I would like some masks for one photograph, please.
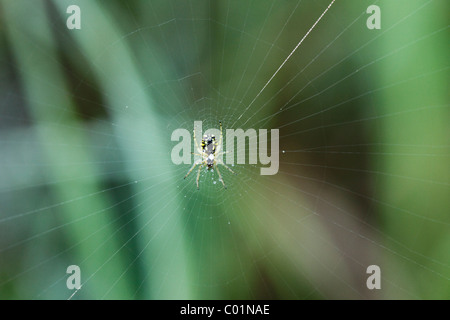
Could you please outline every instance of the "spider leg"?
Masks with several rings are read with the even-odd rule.
[[[199,167],[197,174],[196,183],[198,191],[199,189],[199,179],[201,170],[204,165],[203,162]]]
[[[219,178],[219,179],[222,183],[225,189],[227,188],[224,182],[220,172],[217,164],[215,162],[214,167],[217,171]]]
[[[197,165],[201,163],[201,160],[198,160],[194,162],[194,163],[187,173],[184,177],[185,180],[186,178],[194,169]]]
[[[195,128],[194,126],[193,132],[193,136],[194,140],[197,150],[200,154],[203,152],[201,148],[199,147],[198,142],[196,138],[195,132]]]
[[[219,141],[217,145],[216,153],[217,155],[220,151],[222,147],[223,135],[222,123],[223,122],[219,121],[220,131],[220,136]]]
[[[222,152],[220,151],[218,152],[216,152],[216,156],[218,156],[226,154],[231,153],[231,151]]]
[[[232,173],[236,175],[238,174],[236,173],[224,163],[222,161],[218,161],[217,163],[222,165]]]

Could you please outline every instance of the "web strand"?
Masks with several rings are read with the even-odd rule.
[[[332,0],[325,10],[322,13],[319,17],[310,28],[303,37],[297,44],[294,48],[278,68],[269,79],[263,87],[258,93],[255,97],[250,103],[244,111],[237,119],[234,124],[238,122],[249,108],[251,107],[256,100],[262,93],[271,82],[278,73],[283,67],[304,41],[316,26],[324,16],[334,3],[337,0]],[[244,126],[248,121],[248,120],[244,122]]]

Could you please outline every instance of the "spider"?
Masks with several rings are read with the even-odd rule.
[[[218,167],[218,163],[222,165],[227,169],[234,174],[236,174],[233,170],[228,167],[221,159],[216,159],[216,157],[222,154],[224,154],[227,152],[221,152],[220,150],[223,138],[222,127],[222,123],[223,122],[219,121],[220,131],[220,138],[217,143],[216,139],[214,135],[204,135],[201,142],[201,149],[199,146],[195,136],[195,127],[194,130],[194,139],[198,152],[192,154],[198,155],[203,158],[196,160],[190,169],[185,176],[184,179],[192,172],[197,165],[200,165],[197,172],[197,176],[196,181],[197,189],[199,189],[199,180],[201,169],[205,166],[207,166],[207,170],[213,169],[217,170],[219,178],[225,189],[227,188],[224,182]]]

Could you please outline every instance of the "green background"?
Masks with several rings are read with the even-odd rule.
[[[166,1],[59,1],[1,0],[0,11],[0,299],[228,299],[448,299],[450,295],[450,210],[449,66],[448,0],[371,1],[338,0],[262,93],[261,89],[328,5],[330,1]],[[202,173],[199,191],[195,186],[195,173],[183,181],[189,165],[174,165],[170,159],[172,131],[178,128],[193,129],[193,121],[203,120],[204,129],[224,123],[224,128],[280,128],[280,170],[276,176],[260,176],[259,165],[235,165],[236,177],[221,169],[228,189],[224,190],[212,173]],[[373,263],[381,268],[381,290],[366,289],[366,268]],[[80,265],[82,288],[75,293],[66,287],[68,265]],[[67,7],[76,3],[81,9],[81,30],[66,29]],[[375,3],[381,7],[381,30],[368,30],[366,8]]]

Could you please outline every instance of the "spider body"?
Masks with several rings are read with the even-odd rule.
[[[206,157],[206,164],[208,168],[209,169],[213,168],[215,160],[215,156],[216,150],[218,143],[217,143],[214,135],[204,135],[202,141],[202,155],[204,154]]]
[[[217,170],[218,175],[221,182],[226,189],[226,186],[221,175],[218,165],[223,165],[227,169],[234,174],[237,174],[232,170],[220,159],[216,158],[218,156],[225,153],[220,151],[221,146],[223,138],[222,129],[222,124],[219,120],[220,130],[220,138],[217,142],[215,135],[203,135],[200,148],[198,144],[195,135],[195,128],[194,131],[194,140],[197,147],[198,153],[193,153],[202,157],[196,161],[185,176],[184,179],[192,172],[197,165],[199,165],[196,181],[197,189],[199,189],[199,180],[201,169],[206,166],[208,170],[213,169]]]

